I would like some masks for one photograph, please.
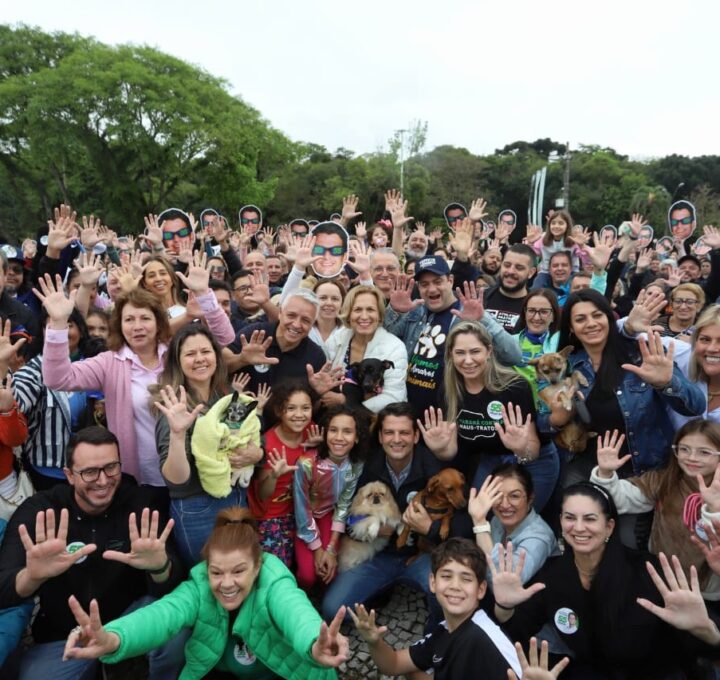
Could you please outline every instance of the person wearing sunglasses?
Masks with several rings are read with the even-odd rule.
[[[449,203],[444,210],[444,216],[448,225],[448,227],[453,228],[467,216],[467,211],[463,204],[457,203]]]
[[[263,226],[263,218],[262,211],[255,205],[250,204],[242,207],[239,211],[239,220],[241,228],[243,231],[253,237]]]
[[[192,228],[189,216],[186,212],[176,208],[171,208],[162,212],[157,219],[158,225],[162,231],[162,235],[163,243],[169,254],[176,257],[183,250],[192,249],[195,239],[195,235]]]
[[[114,618],[169,592],[182,581],[184,573],[169,536],[172,526],[148,501],[147,494],[122,472],[117,436],[105,428],[93,426],[79,431],[69,442],[64,469],[69,484],[38,492],[21,504],[10,520],[0,551],[0,608],[14,607],[30,598],[39,596],[39,610],[32,626],[34,645],[12,655],[0,673],[4,677],[70,679],[93,676],[90,666],[98,666],[96,661],[61,661],[66,639],[77,625],[67,604],[70,595],[75,594],[85,607],[95,598],[104,614]],[[179,671],[184,659],[182,639],[150,654],[150,678],[169,677],[172,670]]]
[[[312,268],[316,275],[322,278],[331,278],[339,274],[347,260],[348,242],[348,234],[342,226],[334,222],[324,222],[319,224],[312,230],[312,234],[315,238],[315,243],[312,249],[313,261]]]
[[[696,217],[694,205],[686,201],[676,201],[670,208],[668,212],[668,222],[671,232],[676,240],[684,241],[692,235],[696,227]]]

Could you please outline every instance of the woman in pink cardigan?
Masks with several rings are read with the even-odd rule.
[[[139,484],[155,487],[166,487],[160,472],[155,440],[155,416],[151,413],[148,386],[157,383],[164,366],[164,356],[170,336],[167,314],[156,297],[147,291],[138,288],[117,298],[110,323],[109,350],[89,359],[71,363],[69,359],[67,321],[74,305],[74,292],[67,298],[63,292],[61,280],[58,276],[54,286],[50,275],[38,281],[41,291],[35,291],[48,312],[49,322],[46,329],[43,353],[43,379],[48,387],[69,391],[84,390],[100,390],[104,392],[108,427],[118,437],[123,471],[134,476]],[[222,347],[229,344],[235,336],[231,323],[208,286],[209,274],[204,268],[192,264],[187,275],[177,274],[194,297],[209,329]]]

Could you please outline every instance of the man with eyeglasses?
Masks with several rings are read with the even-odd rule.
[[[91,677],[93,661],[62,661],[65,642],[76,623],[67,603],[73,594],[85,609],[93,599],[97,601],[102,616],[108,621],[169,592],[180,583],[185,574],[168,538],[173,525],[153,509],[144,490],[130,477],[122,475],[118,441],[114,434],[104,428],[93,426],[80,431],[72,437],[67,448],[65,474],[69,485],[60,484],[47,491],[39,491],[22,503],[11,518],[0,549],[0,608],[17,606],[28,598],[39,596],[39,610],[33,624],[34,645],[10,658],[3,671],[10,674],[19,673],[20,679],[41,678],[65,679]],[[182,640],[176,640],[149,654],[150,678],[173,677],[169,674],[183,665]]]
[[[372,250],[370,256],[370,272],[373,283],[383,294],[387,302],[395,288],[395,283],[399,274],[401,273],[399,260],[397,256],[390,247],[385,247]]]
[[[268,301],[262,304],[257,301],[253,295],[254,281],[253,272],[243,269],[233,274],[231,283],[232,289],[231,322],[236,332],[248,324],[267,321],[267,310],[275,307]],[[277,313],[272,318],[277,318]]]

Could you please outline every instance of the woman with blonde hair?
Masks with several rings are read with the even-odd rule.
[[[683,283],[673,288],[670,297],[670,305],[672,310],[670,314],[662,316],[656,320],[655,324],[664,328],[660,333],[662,337],[671,337],[688,336],[694,331],[694,324],[700,312],[705,305],[706,298],[703,289],[695,283]]]
[[[377,287],[362,285],[351,289],[344,300],[340,315],[344,327],[327,339],[326,352],[334,367],[344,366],[346,373],[346,382],[357,382],[355,367],[365,359],[373,358],[388,362],[384,371],[384,383],[374,395],[363,394],[362,405],[375,414],[389,404],[407,400],[406,377],[408,359],[406,347],[401,340],[384,329],[385,301],[384,295]],[[324,404],[345,403],[346,397],[341,393],[326,393],[323,397]]]
[[[70,597],[70,606],[79,625],[70,634],[65,649],[65,658],[103,658],[104,663],[115,663],[159,647],[186,627],[192,631],[185,648],[185,666],[179,676],[181,680],[222,677],[285,678],[292,680],[327,680],[338,677],[333,669],[349,657],[349,642],[339,632],[346,608],[341,607],[331,624],[327,626],[297,584],[290,570],[274,555],[262,551],[255,521],[248,510],[234,507],[219,512],[212,531],[203,549],[204,560],[191,570],[189,579],[160,600],[103,626],[96,600],[92,600],[86,613],[74,597]]]
[[[464,321],[453,326],[446,341],[445,350],[444,390],[445,416],[431,408],[425,413],[425,421],[421,428],[426,444],[439,459],[452,460],[452,466],[463,472],[474,488],[479,489],[492,469],[503,463],[518,463],[526,465],[532,477],[535,490],[534,508],[541,510],[549,499],[558,478],[559,466],[557,452],[549,438],[541,439],[536,427],[536,409],[531,387],[526,379],[498,362],[494,357],[491,336],[481,324],[471,321]]]

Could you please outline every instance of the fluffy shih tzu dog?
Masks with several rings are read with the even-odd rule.
[[[365,485],[358,490],[351,505],[347,525],[352,538],[347,533],[342,537],[338,560],[338,568],[340,572],[346,571],[370,559],[388,544],[390,537],[377,535],[382,525],[386,525],[396,529],[401,525],[401,514],[389,487],[382,482],[372,482]]]

